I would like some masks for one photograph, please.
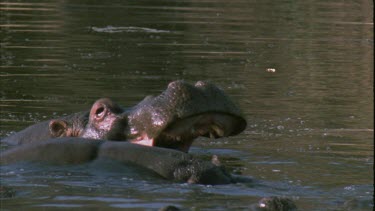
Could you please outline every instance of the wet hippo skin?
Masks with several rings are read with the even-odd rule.
[[[240,182],[252,182],[251,178],[231,175],[217,161],[213,162],[205,161],[195,158],[189,154],[170,149],[155,147],[149,147],[127,142],[119,142],[104,140],[88,139],[72,137],[65,137],[48,140],[43,142],[25,144],[6,151],[0,154],[0,164],[3,165],[19,162],[41,162],[50,164],[65,165],[77,164],[94,161],[96,159],[109,159],[126,164],[134,165],[148,169],[158,174],[163,178],[177,182],[181,182],[216,185]],[[296,210],[296,206],[291,199],[282,197],[267,197],[260,200],[258,204],[250,205],[250,210],[274,211],[285,210],[285,211]],[[2,191],[10,197],[15,193]]]
[[[156,146],[175,149],[182,151],[187,152],[194,139],[200,136],[203,136],[215,138],[235,135],[243,131],[246,126],[246,121],[242,116],[240,111],[224,93],[214,85],[204,82],[199,81],[194,86],[182,81],[170,82],[167,89],[158,96],[149,96],[132,108],[124,109],[111,100],[106,98],[100,99],[93,104],[90,112],[82,112],[47,122],[42,122],[31,126],[22,131],[1,141],[11,144],[19,144],[40,142],[55,137],[80,137],[94,139],[101,139],[123,141],[129,141],[133,143],[150,146]]]
[[[149,147],[127,142],[119,142],[104,140],[88,139],[72,137],[66,137],[62,138],[56,138],[42,142],[25,144],[0,153],[0,161],[1,165],[14,163],[22,161],[35,162],[39,162],[64,165],[65,164],[78,164],[92,161],[96,159],[104,158],[113,160],[127,164],[131,164],[146,168],[155,172],[164,178],[178,182],[182,182],[208,184],[227,184],[235,181],[235,178],[230,175],[222,166],[206,161],[199,160],[188,154],[181,152],[175,150],[157,147]]]

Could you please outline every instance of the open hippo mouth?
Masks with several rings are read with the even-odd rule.
[[[129,114],[128,119],[130,129],[130,135],[132,142],[142,144],[176,149],[187,152],[194,139],[201,136],[216,138],[235,135],[243,131],[246,126],[246,121],[241,115],[240,111],[224,93],[214,85],[199,81],[194,86],[182,81],[176,81],[169,84],[167,89],[157,97],[149,97],[135,106]]]
[[[214,85],[204,82],[199,81],[194,86],[182,81],[176,81],[169,84],[167,89],[158,96],[155,97],[149,96],[132,108],[128,109],[123,109],[109,99],[101,99],[94,103],[90,112],[89,121],[85,129],[80,136],[88,138],[115,140],[126,140],[138,144],[176,149],[181,151],[188,152],[190,146],[195,138],[202,136],[214,138],[236,135],[244,130],[246,126],[246,121],[241,115],[240,111],[226,95]]]

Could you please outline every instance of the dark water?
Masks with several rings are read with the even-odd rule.
[[[373,5],[371,1],[273,1],[220,1],[86,1],[82,0],[52,1],[0,1],[1,23],[1,60],[0,137],[6,136],[35,122],[87,109],[99,97],[110,97],[125,106],[132,106],[147,95],[160,93],[170,81],[181,79],[191,82],[209,80],[222,88],[240,105],[249,123],[245,132],[235,137],[212,140],[201,139],[195,142],[192,153],[205,158],[216,153],[234,173],[252,176],[260,181],[256,184],[237,184],[214,186],[175,184],[121,165],[98,162],[80,166],[64,167],[19,164],[1,167],[1,183],[16,190],[16,197],[1,200],[3,210],[69,208],[89,209],[102,208],[156,209],[169,204],[193,210],[245,210],[263,196],[287,196],[293,198],[300,210],[373,210],[374,153],[373,84]],[[277,72],[269,72],[266,68],[274,68]]]

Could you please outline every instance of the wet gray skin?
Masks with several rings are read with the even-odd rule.
[[[129,113],[128,118],[130,133],[129,139],[145,141],[151,140],[151,145],[177,149],[187,152],[194,139],[199,136],[203,136],[215,138],[236,135],[244,130],[246,126],[246,121],[242,116],[237,106],[231,101],[227,95],[214,85],[209,83],[199,81],[194,86],[182,81],[176,81],[169,84],[167,89],[157,97],[148,97],[136,106]]]
[[[257,205],[255,205],[255,209],[253,210],[260,211],[296,211],[297,209],[297,207],[294,202],[290,198],[284,197],[278,197],[272,196],[274,197],[267,197],[263,198],[259,201]]]
[[[296,211],[297,209],[296,205],[294,203],[291,199],[283,197],[265,197],[261,199],[260,199],[258,203],[257,204],[253,204],[248,207],[248,210],[255,211]],[[181,209],[177,207],[169,205],[158,210],[161,211],[177,211],[184,210],[186,209]]]
[[[149,96],[132,108],[128,109],[122,108],[111,100],[106,98],[100,99],[94,103],[89,113],[83,112],[75,114],[62,118],[36,124],[18,133],[3,140],[4,142],[16,144],[31,143],[42,141],[55,137],[81,137],[93,139],[100,139],[124,141],[150,146],[156,146],[176,149],[181,151],[188,152],[190,146],[195,138],[199,136],[203,136],[215,138],[235,135],[243,131],[246,126],[246,122],[238,108],[235,105],[223,92],[214,85],[204,82],[199,81],[194,86],[182,81],[170,82],[167,89],[158,96]]]
[[[188,154],[174,150],[157,147],[151,147],[143,146],[126,142],[119,142],[104,140],[77,138],[75,137],[53,138],[43,142],[25,144],[11,149],[1,153],[0,158],[1,165],[23,161],[36,162],[41,162],[53,164],[76,164],[88,162],[97,159],[109,159],[128,164],[131,164],[146,168],[155,172],[165,179],[181,182],[208,184],[227,184],[235,181],[235,178],[228,173],[222,166],[210,162],[197,159]]]
[[[150,147],[134,144],[127,142],[118,142],[105,140],[89,139],[73,137],[65,137],[52,139],[42,142],[25,144],[6,151],[0,154],[0,164],[3,165],[24,161],[31,162],[40,162],[58,165],[75,164],[79,164],[92,161],[98,159],[108,159],[145,168],[154,172],[165,179],[180,182],[195,184],[206,184],[215,185],[242,182],[253,182],[251,178],[231,175],[220,163],[216,157],[211,161],[205,161],[195,158],[189,154],[170,149],[155,147]],[[265,211],[292,210],[296,210],[296,206],[291,199],[282,197],[267,197],[260,200],[258,204],[251,205],[249,210]],[[5,197],[11,197],[15,194],[9,189],[2,191]]]

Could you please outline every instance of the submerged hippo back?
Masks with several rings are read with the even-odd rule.
[[[52,137],[49,131],[49,121],[44,121],[39,123],[32,125],[28,127],[23,130],[2,139],[1,142],[11,145],[17,145],[36,142],[46,140]]]

